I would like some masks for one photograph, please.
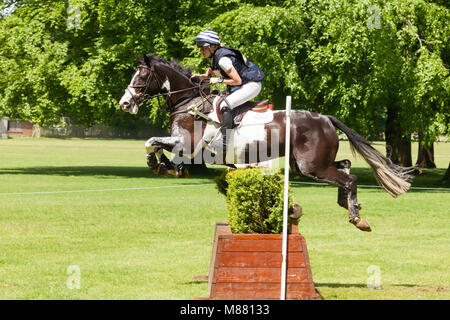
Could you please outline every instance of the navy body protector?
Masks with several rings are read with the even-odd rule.
[[[242,84],[254,81],[258,82],[264,80],[264,73],[257,65],[250,61],[246,59],[240,51],[232,48],[220,47],[214,53],[210,66],[212,70],[219,70],[223,78],[228,79],[230,78],[226,73],[219,65],[219,60],[225,56],[230,58],[233,65],[242,79]],[[236,90],[241,87],[235,87],[232,91]],[[229,85],[229,89],[231,89]]]

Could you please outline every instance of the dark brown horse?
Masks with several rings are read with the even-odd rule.
[[[236,145],[225,153],[210,147],[211,142],[218,137],[214,134],[219,131],[219,122],[204,119],[203,115],[214,115],[212,96],[208,88],[190,79],[191,72],[175,62],[169,62],[152,54],[148,54],[142,59],[138,59],[140,64],[122,98],[120,104],[123,110],[136,113],[141,105],[150,98],[164,96],[170,115],[171,137],[152,137],[146,143],[148,166],[159,174],[170,172],[177,176],[187,176],[186,165],[199,158],[208,163],[216,163],[232,165],[232,163],[252,163],[280,157],[284,155],[285,145],[285,111],[276,111],[270,114],[272,121],[236,128],[236,135],[244,138],[237,143],[240,151],[236,153]],[[349,222],[364,231],[371,231],[369,224],[359,217],[360,206],[357,201],[357,177],[350,173],[350,160],[335,161],[339,143],[336,127],[341,130],[348,136],[352,149],[357,151],[370,165],[379,184],[390,194],[395,197],[407,191],[410,186],[409,180],[414,167],[405,168],[396,165],[372,147],[372,143],[368,141],[334,117],[303,110],[293,110],[291,114],[291,126],[290,130],[291,150],[290,164],[293,171],[312,178],[338,187],[338,204],[349,211]],[[164,157],[163,149],[176,154],[173,162]],[[191,109],[195,104],[201,112],[193,115]]]

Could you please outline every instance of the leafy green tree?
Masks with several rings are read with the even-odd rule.
[[[447,134],[450,114],[448,103],[450,99],[450,83],[448,67],[450,55],[449,46],[450,30],[446,21],[450,21],[450,11],[441,6],[431,4],[424,1],[387,2],[381,12],[382,18],[382,25],[377,36],[376,64],[378,68],[377,77],[381,80],[379,84],[380,97],[386,101],[387,110],[386,129],[386,142],[393,147],[393,160],[398,163],[406,165],[411,165],[410,144],[411,133],[415,131],[419,133],[422,146],[430,146],[440,134]]]
[[[412,132],[419,131],[425,143],[432,143],[438,135],[449,131],[449,79],[448,75],[450,32],[446,21],[450,21],[449,10],[444,7],[420,0],[398,1],[361,1],[329,0],[327,1],[292,1],[290,5],[296,5],[301,12],[307,12],[304,22],[308,29],[310,45],[307,50],[307,58],[304,63],[305,81],[303,85],[309,96],[304,95],[305,103],[309,103],[323,113],[330,113],[338,116],[351,126],[367,136],[376,136],[381,119],[385,124],[386,141],[392,149],[388,150],[394,162],[404,165],[411,165],[410,137]]]
[[[202,26],[193,26],[185,29],[183,36],[186,40],[184,44],[191,50],[190,55],[184,59],[183,63],[199,70],[207,67],[208,61],[202,57],[192,42],[199,31],[210,28],[218,32],[223,43],[227,46],[240,49],[246,57],[260,66],[266,74],[263,84],[263,89],[260,96],[270,97],[281,105],[284,101],[287,94],[297,97],[302,90],[300,74],[298,70],[298,65],[306,55],[304,41],[307,31],[302,22],[302,14],[294,7],[286,8],[274,6],[268,6],[260,7],[249,4],[244,4],[235,9],[224,12],[208,23]]]
[[[0,20],[0,114],[6,114],[42,124],[50,124],[60,120],[61,115],[68,116],[76,123],[88,125],[98,123],[111,124],[119,119],[126,120],[134,117],[119,111],[118,102],[136,67],[135,53],[140,56],[146,53],[152,52],[167,58],[183,58],[188,50],[183,45],[182,33],[185,27],[199,23],[205,23],[228,8],[238,7],[240,1],[229,0],[221,1],[215,0],[210,3],[198,0],[185,1],[177,0],[158,1],[146,0],[129,1],[117,0],[52,0],[44,2],[33,0],[6,1],[2,8],[15,6],[14,12]],[[142,108],[138,116],[152,119],[159,124],[166,118],[158,108]]]
[[[120,111],[118,102],[136,67],[135,56],[151,52],[170,58],[180,59],[185,66],[202,69],[208,65],[192,42],[199,31],[209,28],[216,30],[225,44],[242,50],[248,58],[261,66],[266,74],[261,95],[272,99],[276,106],[283,107],[286,94],[294,97],[294,106],[336,116],[367,137],[375,138],[384,130],[395,162],[405,165],[411,164],[410,133],[418,132],[423,147],[431,148],[436,137],[449,132],[449,66],[450,51],[449,10],[444,1],[407,0],[379,1],[365,0],[289,0],[285,1],[241,0],[172,0],[162,1],[140,0],[133,1],[115,0],[54,0],[43,2],[35,0],[3,1],[2,9],[14,6],[14,12],[0,15],[0,115],[8,114],[43,124],[53,123],[63,116],[70,116],[73,122],[88,125],[98,123],[112,124],[133,121],[136,117]],[[161,125],[167,118],[154,101],[140,110],[139,116]]]
[[[410,137],[412,132],[420,131],[425,141],[432,142],[438,135],[448,131],[448,69],[445,65],[448,58],[448,28],[444,22],[448,20],[448,9],[422,1],[397,1],[385,2],[334,0],[314,1],[290,1],[283,7],[272,6],[260,7],[247,4],[223,13],[206,25],[186,28],[183,37],[192,40],[200,29],[212,28],[219,33],[226,44],[240,49],[252,60],[260,65],[267,74],[261,95],[271,97],[280,107],[284,106],[284,96],[291,95],[294,99],[294,107],[307,109],[335,115],[368,137],[378,138],[380,131],[385,131],[390,155],[397,164],[411,165]],[[191,56],[182,61],[198,69],[205,68],[207,63],[187,40],[184,44],[191,49]],[[420,46],[411,21],[420,25],[428,42],[433,48],[433,52]]]

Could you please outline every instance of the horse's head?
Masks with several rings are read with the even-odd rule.
[[[138,112],[139,107],[149,99],[158,96],[165,95],[174,98],[173,104],[179,96],[177,95],[186,95],[187,92],[197,88],[190,81],[191,70],[182,67],[175,61],[168,62],[164,59],[153,54],[147,54],[142,58],[136,57],[140,64],[133,75],[132,79],[119,103],[123,110],[134,114]]]
[[[140,64],[133,75],[130,83],[125,90],[125,93],[122,97],[119,103],[123,110],[135,114],[138,112],[140,106],[146,102],[151,96],[157,94],[161,88],[161,84],[159,79],[152,64],[152,55],[145,55],[144,58],[136,57]]]

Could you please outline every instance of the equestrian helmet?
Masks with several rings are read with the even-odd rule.
[[[219,37],[216,32],[210,29],[199,33],[199,34],[196,38],[195,42],[198,48],[199,47],[200,48],[205,46],[209,46],[210,44],[219,45],[220,45],[220,42]]]

